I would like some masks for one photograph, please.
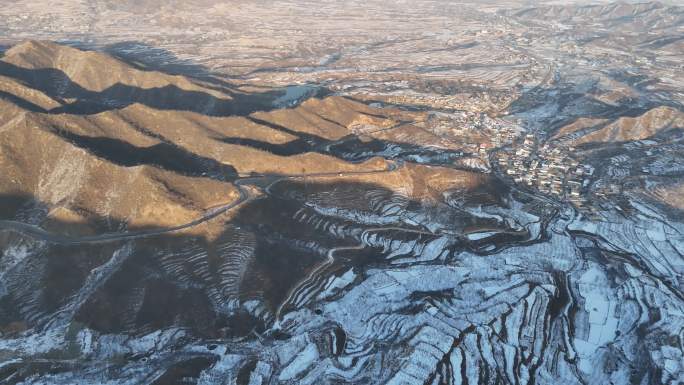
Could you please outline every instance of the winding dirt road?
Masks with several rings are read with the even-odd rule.
[[[265,190],[268,194],[268,189],[274,184],[283,180],[311,177],[341,176],[375,174],[395,171],[401,166],[398,161],[386,160],[388,166],[383,170],[313,173],[308,173],[285,175],[270,175],[270,174],[243,176],[233,181],[239,193],[238,199],[226,205],[212,209],[205,215],[188,223],[172,227],[119,233],[107,233],[98,235],[82,237],[70,237],[51,233],[38,226],[11,220],[0,220],[0,230],[7,230],[17,232],[50,243],[64,245],[94,244],[136,239],[170,233],[193,227],[208,221],[254,198],[245,185],[256,185],[267,182]]]

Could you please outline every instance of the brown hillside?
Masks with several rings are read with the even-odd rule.
[[[419,199],[427,198],[453,186],[483,183],[475,175],[446,169],[407,165],[388,173],[389,163],[380,157],[356,164],[325,153],[325,146],[345,138],[354,138],[358,130],[372,133],[359,139],[366,142],[374,137],[391,142],[397,126],[395,138],[410,142],[405,136],[413,128],[405,122],[420,119],[420,115],[392,109],[373,109],[362,103],[337,96],[309,99],[297,107],[232,116],[202,112],[212,110],[201,103],[231,103],[234,96],[217,88],[209,89],[191,79],[150,71],[141,71],[105,54],[84,51],[47,42],[27,42],[11,48],[0,61],[0,104],[0,195],[14,203],[0,213],[3,219],[17,218],[48,226],[55,221],[74,223],[74,229],[59,228],[54,231],[71,232],[118,231],[125,225],[131,228],[170,227],[185,224],[205,215],[213,208],[228,204],[240,198],[234,181],[241,176],[265,174],[291,175],[328,173],[314,178],[342,178],[379,184]],[[155,99],[157,94],[144,94],[145,89],[156,89],[162,100]],[[94,218],[110,218],[108,223],[94,222]],[[194,109],[181,108],[193,102]],[[120,98],[109,105],[108,98]]]
[[[560,129],[554,138],[558,139],[563,138],[571,141],[575,144],[581,144],[595,142],[601,143],[631,141],[646,139],[662,131],[674,128],[680,128],[684,126],[684,113],[671,107],[656,107],[636,117],[621,117],[615,120],[582,118]]]

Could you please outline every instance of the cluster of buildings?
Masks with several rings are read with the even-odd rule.
[[[463,109],[478,111],[488,110],[505,104],[510,100],[502,95],[491,95],[484,93],[473,99],[472,94],[466,92],[446,95],[428,92],[424,93],[412,92],[407,91],[388,95],[383,98],[390,104],[428,107],[437,110],[450,111],[455,111]]]
[[[562,148],[546,144],[539,146],[534,136],[529,134],[524,137],[522,144],[509,152],[497,152],[496,162],[501,171],[514,180],[517,184],[529,187],[560,200],[567,200],[579,207],[585,207],[585,198],[587,189],[594,171],[593,166],[581,164],[570,155],[575,151],[572,147]]]
[[[520,135],[521,130],[519,125],[503,119],[492,118],[481,112],[461,111],[456,113],[444,114],[446,117],[437,117],[431,120],[430,127],[431,131],[441,136],[457,139],[464,152],[478,155],[488,162],[488,154],[489,150],[513,143],[516,138]]]
[[[463,111],[453,117],[450,123],[455,125],[452,129],[454,132],[463,134],[475,131],[483,132],[489,136],[491,135],[492,141],[498,140],[510,136],[510,140],[514,139],[518,130],[515,125],[511,124],[506,121],[489,117],[486,113],[480,112]]]

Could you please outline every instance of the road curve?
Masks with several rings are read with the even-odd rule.
[[[213,209],[207,214],[190,222],[173,227],[118,233],[107,233],[98,235],[82,237],[70,237],[51,233],[38,226],[18,221],[6,220],[0,220],[0,230],[14,231],[50,243],[64,245],[94,244],[136,239],[170,233],[193,227],[210,220],[254,198],[243,185],[248,184],[254,184],[260,181],[268,182],[268,187],[282,180],[309,177],[342,176],[384,173],[394,171],[400,167],[400,162],[390,160],[386,160],[388,166],[383,170],[335,172],[307,173],[285,175],[269,174],[243,176],[236,179],[234,183],[239,193],[238,199],[224,206]]]
[[[330,248],[326,254],[326,259],[317,266],[305,277],[294,285],[285,298],[278,307],[275,313],[275,321],[273,329],[278,330],[282,312],[285,306],[290,303],[300,290],[310,282],[314,280],[316,276],[334,263],[335,259],[334,254],[339,251],[343,251],[362,250],[368,246],[362,241],[356,245]],[[359,239],[363,240],[369,233],[390,230],[394,230],[425,235],[437,235],[434,233],[420,230],[408,229],[391,226],[385,226],[383,227],[376,227],[367,229],[363,231]]]

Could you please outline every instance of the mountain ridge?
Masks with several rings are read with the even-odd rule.
[[[307,99],[296,107],[257,111],[244,115],[223,116],[172,108],[155,108],[154,104],[136,101],[111,105],[101,111],[73,111],[65,106],[75,105],[71,95],[87,104],[100,95],[87,90],[81,96],[76,92],[45,85],[31,70],[69,70],[70,88],[77,89],[83,85],[71,79],[83,79],[91,89],[104,89],[114,82],[107,71],[95,69],[103,63],[125,64],[102,53],[93,53],[45,42],[27,42],[9,50],[0,61],[0,70],[10,65],[21,69],[0,71],[0,103],[6,106],[0,114],[0,164],[5,172],[0,178],[0,194],[30,196],[48,206],[30,220],[37,223],[64,220],[87,223],[90,216],[111,217],[118,226],[141,228],[152,226],[172,227],[198,219],[212,208],[229,204],[239,198],[235,181],[242,176],[267,174],[278,175],[335,174],[382,171],[388,167],[387,161],[370,153],[360,160],[331,150],[331,146],[351,141],[369,142],[368,146],[386,146],[383,141],[370,137],[359,139],[352,128],[361,126],[372,127],[377,131],[404,127],[404,120],[419,118],[423,115],[390,109],[376,110],[356,101],[336,96]],[[193,83],[179,75],[149,80],[156,72],[132,70],[128,80],[131,84],[159,85],[170,79]],[[72,54],[92,61],[85,77],[79,72],[83,67],[64,68],[59,66]],[[409,178],[422,178],[419,166],[411,166],[396,183],[403,184]],[[19,67],[23,60],[39,57],[39,64]],[[187,98],[187,95],[170,96],[162,89],[171,104],[174,98]],[[201,108],[206,99],[190,99]],[[230,101],[230,95],[220,94],[219,98]],[[411,143],[397,143],[401,146],[417,146]],[[19,207],[30,207],[30,200]],[[58,69],[49,66],[58,63]]]

